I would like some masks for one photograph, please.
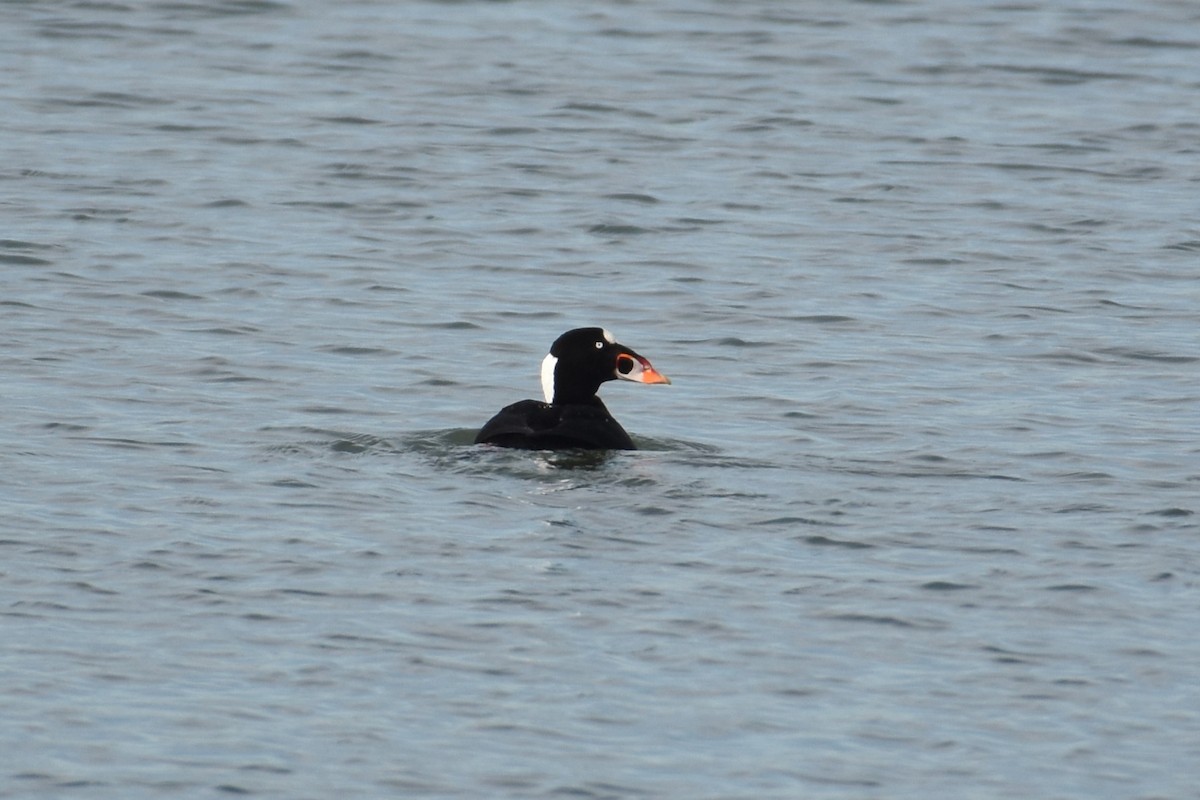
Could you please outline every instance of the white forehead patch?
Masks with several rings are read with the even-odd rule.
[[[548,353],[542,362],[541,369],[541,383],[546,404],[552,403],[554,398],[555,370],[558,359]]]
[[[602,329],[602,333],[605,340],[610,344],[616,344],[616,339],[610,331],[606,329]]]

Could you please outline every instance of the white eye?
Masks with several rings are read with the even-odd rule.
[[[595,344],[596,349],[603,349],[604,345],[604,342],[600,341],[596,341]]]

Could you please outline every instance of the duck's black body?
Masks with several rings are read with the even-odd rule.
[[[629,435],[611,415],[597,397],[595,404],[549,404],[534,400],[523,400],[505,407],[480,430],[475,442],[524,449],[552,450],[573,448],[596,449],[636,449]]]
[[[636,449],[631,437],[610,414],[596,393],[601,383],[614,378],[644,383],[669,383],[668,379],[656,371],[646,359],[616,342],[610,333],[600,328],[584,328],[567,332],[557,339],[542,364],[542,381],[546,402],[523,400],[505,407],[482,427],[474,442],[514,448],[546,450],[576,449]]]

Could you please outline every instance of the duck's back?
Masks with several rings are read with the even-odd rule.
[[[636,449],[627,432],[615,421],[597,397],[592,404],[550,404],[533,400],[523,400],[505,407],[486,423],[477,435],[475,442],[522,449]]]

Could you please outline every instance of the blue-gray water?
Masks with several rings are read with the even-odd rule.
[[[1200,7],[1190,2],[478,2],[80,2],[0,4],[0,396],[0,797],[863,798],[1188,798],[1200,781]],[[537,365],[554,336],[580,324],[605,325],[675,380],[671,388],[607,384],[603,397],[644,449],[596,459],[473,448],[471,433],[503,404],[538,394]]]

